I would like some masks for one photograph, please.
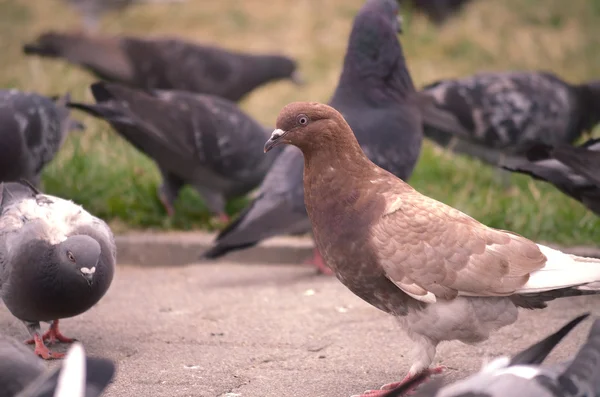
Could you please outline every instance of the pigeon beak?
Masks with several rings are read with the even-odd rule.
[[[271,137],[267,141],[264,146],[264,153],[268,152],[273,148],[285,142],[280,139],[286,134],[286,131],[284,131],[280,129],[275,129],[272,133]]]
[[[306,83],[305,80],[302,75],[298,70],[296,70],[291,74],[290,78],[293,83],[300,86],[304,85]]]
[[[402,34],[403,32],[403,19],[402,15],[398,14],[397,17],[397,33]]]
[[[82,274],[82,275],[86,281],[88,285],[88,286],[92,286],[93,282],[93,279],[94,275],[92,274]]]
[[[96,271],[96,267],[95,266],[91,268],[82,267],[80,270],[81,274],[88,284],[90,286],[92,286],[95,272]]]

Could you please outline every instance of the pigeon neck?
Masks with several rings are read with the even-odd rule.
[[[414,85],[407,68],[402,48],[395,32],[389,26],[384,26],[378,21],[367,20],[362,24],[357,21],[350,37],[340,80],[331,102],[342,102],[357,99],[378,105],[384,103],[405,101],[409,95],[415,92]]]
[[[249,91],[268,82],[283,79],[290,78],[295,68],[293,61],[286,57],[273,55],[261,55],[259,56],[252,56],[252,58],[254,65],[246,69],[248,72],[244,78],[239,80],[241,82],[245,82],[246,90]]]

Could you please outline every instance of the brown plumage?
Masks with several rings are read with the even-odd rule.
[[[490,332],[517,320],[517,307],[544,308],[545,302],[557,297],[596,293],[594,286],[586,285],[600,280],[600,260],[573,256],[537,244],[517,234],[488,227],[459,211],[419,193],[400,179],[371,162],[363,152],[346,121],[336,110],[324,104],[298,102],[287,105],[278,117],[275,131],[265,145],[265,152],[280,144],[289,144],[299,147],[305,158],[304,177],[305,203],[313,229],[316,244],[327,264],[347,287],[361,298],[382,310],[400,317],[401,323],[416,344],[417,357],[407,377],[426,371],[433,360],[436,346],[440,341],[457,339],[469,343],[482,341],[488,338]]]

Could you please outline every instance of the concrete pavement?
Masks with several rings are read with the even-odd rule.
[[[119,266],[114,283],[105,298],[88,313],[61,322],[65,335],[79,338],[90,355],[107,357],[117,361],[117,376],[105,396],[151,396],[164,397],[213,396],[271,397],[277,396],[344,397],[400,379],[408,369],[410,346],[394,320],[355,297],[335,279],[316,275],[311,267],[282,265],[249,265],[219,263],[161,267]],[[494,356],[504,353],[513,353],[562,326],[566,322],[584,311],[592,311],[597,316],[600,297],[580,297],[552,301],[548,310],[522,311],[518,322],[497,332],[489,341],[477,346],[469,346],[456,342],[440,344],[436,362],[448,366],[447,378],[452,381],[475,371],[486,354]],[[584,340],[592,320],[587,320],[568,337],[551,357],[552,361],[570,356]],[[25,327],[0,304],[0,328],[8,334],[23,340],[27,335]]]

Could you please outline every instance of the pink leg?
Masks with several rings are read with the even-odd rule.
[[[76,341],[76,339],[66,337],[60,332],[59,327],[59,320],[54,320],[49,329],[46,333],[44,333],[40,340],[44,341],[49,340],[49,344],[51,345],[57,342],[64,343],[72,343]],[[29,340],[24,343],[31,344],[37,344],[34,338]]]
[[[59,353],[50,351],[45,345],[43,339],[38,335],[40,334],[35,334],[31,344],[35,344],[35,348],[34,353],[40,357],[45,360],[59,359],[64,357],[66,355],[63,353]],[[27,340],[26,343],[30,343]]]
[[[402,381],[398,382],[390,383],[382,386],[380,390],[367,390],[363,394],[352,396],[355,397],[385,397],[390,391],[399,387],[410,381],[414,376],[407,375]],[[429,376],[442,373],[447,367],[441,366],[437,367],[429,368],[425,370],[426,376],[420,381],[414,384],[407,392],[401,395],[410,395],[415,389],[417,387],[429,378]]]
[[[165,195],[161,192],[159,192],[158,195],[159,199],[163,205],[169,217],[173,217],[175,212],[174,208],[168,200],[167,200]]]
[[[333,275],[333,271],[326,265],[320,253],[316,247],[315,246],[313,257],[308,259],[303,263],[307,264],[310,264],[316,267],[318,272],[318,273],[326,275]]]
[[[217,217],[218,221],[224,224],[226,224],[230,222],[230,217],[225,213],[219,213]]]

